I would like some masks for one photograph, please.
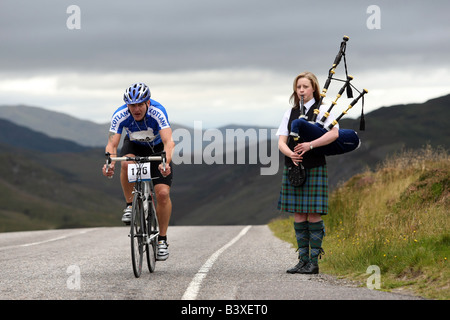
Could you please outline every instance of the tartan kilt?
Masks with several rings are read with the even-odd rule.
[[[306,167],[306,173],[307,177],[304,185],[297,187],[291,185],[288,179],[288,170],[287,166],[284,166],[281,189],[278,204],[278,210],[291,213],[317,213],[323,215],[328,214],[328,183],[327,166],[325,165],[308,169]]]

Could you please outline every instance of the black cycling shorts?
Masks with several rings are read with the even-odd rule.
[[[163,143],[151,147],[148,145],[142,145],[135,143],[131,142],[127,135],[124,139],[122,147],[119,156],[124,156],[128,154],[131,154],[135,156],[150,156],[156,153],[163,151],[164,147]],[[161,184],[165,184],[171,187],[173,175],[173,166],[171,166],[171,172],[168,176],[164,177],[160,172],[158,168],[160,162],[150,162],[151,166],[151,174],[152,180],[154,185]]]

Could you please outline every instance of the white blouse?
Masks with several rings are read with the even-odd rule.
[[[281,123],[276,134],[278,136],[289,136],[288,128],[288,124],[292,108],[288,109],[283,116]],[[321,120],[321,119],[327,110],[328,110],[329,106],[322,104],[319,109],[320,111],[318,115],[316,121]],[[315,99],[313,97],[311,100],[304,104],[305,108],[305,114],[307,114],[312,105],[315,103]],[[333,114],[330,114],[324,124],[324,128],[328,127],[335,119],[332,115]],[[335,127],[339,129],[339,124],[337,124],[333,127]]]

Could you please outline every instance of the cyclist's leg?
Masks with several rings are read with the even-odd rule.
[[[125,161],[121,163],[120,180],[126,204],[126,208],[123,215],[122,220],[125,224],[129,224],[131,220],[131,205],[133,197],[133,194],[132,194],[134,183],[128,183],[128,174],[127,172],[128,168],[128,164],[133,162],[125,162]],[[131,142],[127,136],[123,141],[123,144],[119,154],[119,156],[133,156],[137,155],[136,144]]]
[[[170,189],[172,182],[173,172],[173,168],[171,168],[171,173],[165,177],[161,174],[158,168],[159,163],[155,162],[151,162],[151,174],[153,179],[154,188],[156,196],[156,210],[159,226],[159,233],[157,249],[157,261],[166,260],[169,254],[167,240],[167,233],[172,210],[172,203],[170,197]],[[155,147],[155,152],[163,151],[163,146],[162,144]]]
[[[159,224],[160,234],[162,236],[166,236],[171,215],[172,209],[172,203],[170,197],[170,186],[161,183],[155,185],[156,202],[157,203],[156,210],[157,215]]]
[[[151,174],[154,179],[153,181],[156,198],[156,211],[158,219],[159,225],[160,236],[164,237],[166,236],[172,211],[172,204],[170,196],[170,190],[172,182],[173,174],[173,168],[169,175],[165,177],[161,174],[158,168],[159,163],[155,162],[151,162]]]
[[[123,192],[126,204],[126,208],[125,208],[122,220],[125,224],[129,224],[131,220],[131,205],[133,198],[133,194],[132,194],[134,183],[129,183],[128,180],[128,176],[127,172],[128,168],[128,164],[133,163],[131,162],[122,161],[121,164],[120,179]],[[124,156],[135,156],[132,154],[127,154]]]
[[[122,161],[121,164],[121,168],[120,179],[122,188],[126,203],[131,203],[133,198],[132,192],[133,190],[134,183],[129,183],[128,180],[128,174],[127,172],[128,168],[128,164],[132,164],[133,162],[126,161]],[[127,154],[124,156],[128,156],[133,157],[136,155],[131,154]]]
[[[157,260],[162,261],[166,260],[169,256],[167,237],[167,231],[170,219],[172,209],[172,205],[170,197],[170,187],[165,184],[159,184],[155,186],[155,190],[157,206],[156,207],[156,213],[158,218],[160,233],[158,238],[157,251]]]

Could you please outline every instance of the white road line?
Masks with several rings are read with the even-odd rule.
[[[238,235],[226,244],[221,248],[212,254],[199,270],[192,280],[182,297],[181,300],[195,300],[197,296],[200,289],[201,284],[203,280],[217,259],[225,250],[231,246],[247,233],[251,226],[246,226]]]
[[[45,240],[41,241],[23,244],[19,245],[15,245],[4,247],[0,247],[0,250],[11,249],[13,248],[26,247],[43,244],[46,243],[61,240],[70,237],[83,234],[97,229],[98,228],[94,228],[92,229],[84,230],[74,233],[58,237]]]

